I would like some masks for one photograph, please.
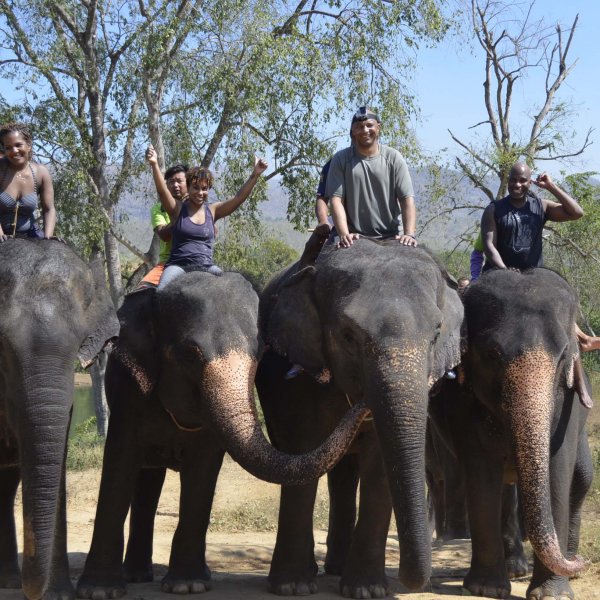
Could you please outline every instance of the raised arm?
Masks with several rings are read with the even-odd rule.
[[[158,164],[158,157],[152,145],[150,145],[146,151],[146,161],[150,164],[155,185],[161,204],[170,216],[171,221],[175,221],[179,213],[181,203],[175,200],[168,189],[162,173]]]
[[[255,161],[253,170],[250,176],[238,191],[234,197],[223,202],[213,204],[211,207],[215,221],[227,216],[234,212],[249,196],[257,182],[260,176],[268,168],[268,164],[264,159],[255,157]]]
[[[39,193],[41,209],[43,217],[44,238],[48,239],[54,236],[54,232],[56,223],[56,213],[54,201],[54,194],[52,178],[47,168],[42,165],[36,166],[39,182]]]
[[[497,249],[497,229],[495,219],[495,207],[493,203],[490,203],[484,211],[481,222],[481,232],[485,255],[494,266],[504,269],[507,268],[502,259]]]
[[[539,187],[548,191],[559,201],[555,202],[547,200],[543,200],[544,207],[547,219],[551,221],[560,222],[575,220],[579,219],[584,215],[584,211],[578,203],[555,183],[547,173],[542,173],[533,183]]]

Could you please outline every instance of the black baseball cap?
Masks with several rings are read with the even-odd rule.
[[[361,106],[356,112],[353,116],[351,122],[352,124],[356,122],[364,121],[369,119],[373,119],[380,123],[382,123],[377,113],[376,114],[373,110],[366,106]]]

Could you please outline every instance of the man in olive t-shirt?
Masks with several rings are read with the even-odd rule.
[[[327,179],[326,196],[330,199],[333,218],[340,240],[339,247],[349,247],[360,235],[377,238],[397,238],[403,245],[416,246],[416,212],[412,182],[405,160],[397,150],[379,143],[380,120],[377,114],[362,106],[352,118],[351,131],[353,145],[336,153],[333,157]],[[402,213],[403,234],[399,234],[397,220]]]

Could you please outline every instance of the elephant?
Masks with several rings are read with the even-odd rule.
[[[585,562],[577,554],[582,503],[591,483],[593,471],[585,426],[588,411],[579,400],[573,388],[573,368],[579,351],[574,332],[578,301],[575,292],[561,276],[550,270],[540,268],[526,271],[491,270],[465,292],[465,346],[460,375],[462,392],[456,405],[456,436],[467,479],[467,498],[472,544],[472,564],[463,584],[472,594],[506,599],[510,593],[501,528],[503,484],[517,483],[526,532],[535,553],[532,577],[527,593],[529,600],[574,598],[568,579],[584,568]]]
[[[117,336],[119,325],[114,307],[106,289],[101,262],[89,266],[65,244],[56,240],[9,239],[0,245],[0,434],[0,587],[9,588],[22,587],[27,599],[75,597],[70,579],[66,548],[65,469],[66,446],[74,393],[74,369],[77,358],[83,366],[88,366],[109,340]],[[14,514],[15,493],[21,478],[24,528],[22,574],[18,566]]]
[[[343,595],[363,598],[384,596],[389,591],[385,571],[385,546],[393,506],[401,549],[399,578],[411,590],[424,588],[431,576],[431,547],[425,495],[425,442],[429,390],[460,361],[460,329],[464,311],[455,287],[444,269],[426,249],[401,246],[397,241],[377,241],[361,237],[348,250],[325,245],[313,265],[302,259],[269,282],[261,295],[260,314],[261,331],[268,346],[257,371],[256,384],[270,439],[279,448],[288,452],[304,452],[319,445],[353,405],[365,404],[373,418],[364,422],[346,457],[329,473],[330,519],[325,572],[341,575],[340,590]],[[282,486],[277,538],[269,575],[270,590],[281,595],[301,595],[317,592],[312,519],[317,480],[300,487]],[[289,380],[291,363],[302,365],[305,372]],[[356,521],[356,489],[360,482],[360,504]]]
[[[106,380],[107,399],[111,409],[92,544],[76,590],[80,598],[116,598],[126,593],[126,580],[146,580],[152,578],[152,524],[165,467],[180,471],[181,488],[179,521],[173,540],[168,571],[162,581],[162,590],[175,593],[199,593],[210,589],[211,572],[205,561],[206,535],[216,482],[225,451],[245,469],[264,480],[295,485],[320,476],[335,464],[355,435],[367,410],[358,406],[320,448],[301,456],[286,455],[268,444],[258,421],[253,391],[255,370],[264,345],[258,333],[258,296],[248,281],[236,272],[218,277],[206,272],[190,272],[180,276],[160,291],[148,290],[130,294],[119,311],[120,335],[107,363]],[[130,503],[132,507],[131,532],[124,569],[122,564],[124,543],[123,527]]]

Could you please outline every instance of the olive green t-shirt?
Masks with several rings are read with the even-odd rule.
[[[371,157],[362,156],[352,147],[337,152],[332,159],[326,186],[326,197],[338,196],[343,199],[350,232],[377,238],[389,237],[398,234],[400,209],[399,202],[409,196],[414,196],[413,186],[406,162],[400,153],[391,147],[380,145],[380,153]]]

